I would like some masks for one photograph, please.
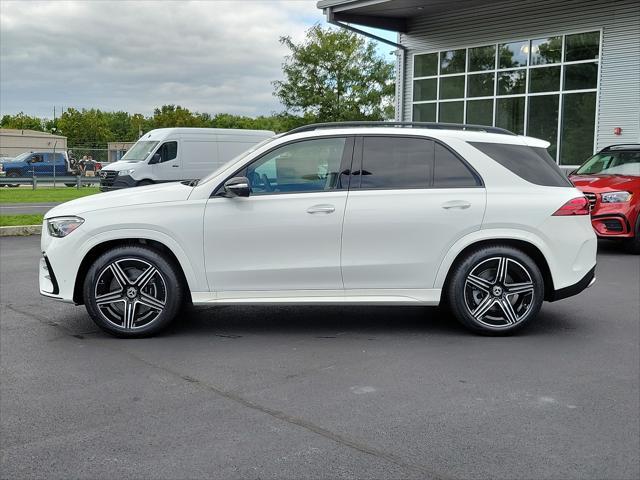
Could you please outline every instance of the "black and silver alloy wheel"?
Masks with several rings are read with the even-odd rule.
[[[83,295],[87,311],[98,326],[109,333],[122,337],[140,337],[155,334],[165,327],[174,319],[183,303],[185,292],[182,275],[177,265],[159,252],[146,246],[133,244],[116,247],[98,257],[88,271],[84,281]]]
[[[158,269],[146,261],[136,258],[126,258],[114,261],[102,269],[98,277],[95,287],[95,301],[100,313],[107,322],[127,330],[139,329],[150,324],[158,318],[165,308],[167,297],[167,286],[164,278]]]
[[[503,256],[498,256],[482,261],[466,277],[464,297],[466,306],[472,316],[479,322],[490,327],[498,328],[514,325],[526,317],[533,304],[534,296],[534,286],[530,275],[525,267],[517,261]]]
[[[471,252],[456,265],[445,290],[447,303],[458,320],[467,327],[479,333],[494,335],[501,335],[511,333],[520,328],[538,314],[544,298],[544,281],[539,268],[533,259],[519,249],[504,245],[482,247]]]

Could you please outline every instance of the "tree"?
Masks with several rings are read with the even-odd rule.
[[[365,40],[357,34],[342,29],[336,30],[315,25],[307,31],[305,41],[297,44],[289,37],[281,37],[280,42],[292,51],[283,64],[284,80],[272,82],[275,88],[274,95],[278,97],[288,111],[297,114],[302,113],[304,117],[314,121],[381,120],[390,118],[393,114],[392,102],[395,90],[393,64],[387,61],[376,53],[374,44]]]
[[[45,124],[43,120],[39,118],[26,115],[22,112],[15,115],[4,115],[0,121],[0,127],[10,129],[24,129],[40,131],[44,131],[45,127]]]

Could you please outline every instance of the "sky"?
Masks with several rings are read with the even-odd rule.
[[[281,65],[287,50],[279,42],[280,36],[290,36],[296,41],[303,40],[305,30],[315,23],[327,24],[323,15],[316,7],[316,0],[229,0],[188,1],[138,0],[24,1],[0,0],[0,115],[19,113],[52,118],[54,105],[59,116],[61,108],[99,108],[104,110],[151,114],[154,108],[166,104],[177,104],[197,112],[226,113],[255,116],[284,110],[272,93],[272,81],[281,79]],[[391,59],[391,48],[381,43],[378,50]],[[395,33],[377,32],[395,40]]]

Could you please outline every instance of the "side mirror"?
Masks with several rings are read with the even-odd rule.
[[[251,189],[249,181],[247,177],[235,177],[226,181],[224,185],[224,189],[226,196],[231,197],[249,197]]]
[[[155,153],[152,157],[148,163],[149,165],[161,163],[161,156],[159,153]]]

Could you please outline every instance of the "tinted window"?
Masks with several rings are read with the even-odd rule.
[[[547,152],[546,149],[530,147],[525,145],[517,145],[479,142],[468,142],[473,146],[509,170],[525,180],[538,185],[564,187],[573,185],[564,175]]]
[[[361,188],[399,189],[404,188],[429,188],[432,174],[432,165],[434,141],[416,138],[388,137],[363,137],[363,152],[361,176]]]
[[[166,142],[159,148],[157,152],[161,155],[161,162],[171,161],[177,157],[177,144],[176,140],[171,142]]]
[[[452,152],[440,144],[435,144],[435,155],[434,178],[433,184],[434,188],[451,188],[472,187],[481,186],[480,181],[474,173]]]
[[[250,182],[252,194],[297,193],[331,190],[337,187],[341,162],[346,141],[345,137],[308,140],[285,145],[270,152],[249,166],[246,171],[246,175]]]

